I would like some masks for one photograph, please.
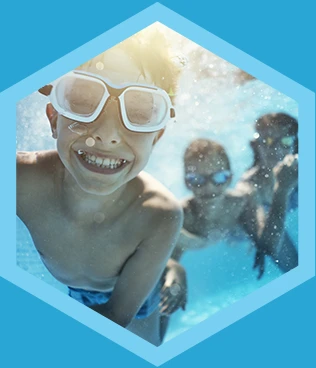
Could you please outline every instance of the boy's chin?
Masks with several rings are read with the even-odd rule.
[[[80,187],[85,193],[93,195],[106,196],[110,195],[120,188],[122,185],[117,184],[107,185],[91,185],[91,183],[79,183],[77,180],[77,182]]]

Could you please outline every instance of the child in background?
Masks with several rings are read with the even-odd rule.
[[[256,127],[255,139],[252,143],[255,159],[253,167],[248,171],[233,190],[228,189],[232,176],[229,160],[224,148],[216,142],[204,139],[199,139],[191,143],[184,154],[185,176],[185,181],[188,188],[192,190],[194,196],[182,202],[184,213],[184,223],[179,240],[167,268],[162,292],[161,309],[161,334],[163,339],[167,328],[169,316],[179,308],[185,309],[187,298],[187,284],[185,270],[178,262],[186,250],[196,250],[215,244],[222,240],[230,244],[244,238],[245,232],[256,247],[256,254],[254,268],[259,268],[258,278],[263,277],[265,256],[270,256],[283,273],[295,268],[298,264],[298,255],[295,247],[285,229],[285,218],[287,209],[295,207],[295,195],[297,195],[298,161],[297,150],[298,142],[297,135],[298,125],[296,120],[288,115],[279,113],[265,115],[257,120]]]

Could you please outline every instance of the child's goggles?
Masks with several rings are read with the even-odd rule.
[[[187,173],[185,176],[185,180],[187,184],[188,185],[192,187],[199,187],[203,186],[209,182],[211,182],[215,185],[222,185],[226,183],[232,176],[232,175],[231,171],[227,170],[222,170],[224,171],[219,171],[211,174],[209,175],[204,175],[196,173]]]
[[[97,119],[106,104],[111,98],[117,100],[119,103],[122,120],[126,128],[132,131],[139,132],[153,132],[164,128],[169,120],[175,119],[175,111],[168,95],[165,91],[157,87],[139,84],[134,84],[122,87],[115,86],[105,79],[97,75],[82,71],[77,70],[67,74],[58,80],[52,89],[50,95],[51,103],[58,113],[69,119],[84,123],[90,123]]]
[[[290,148],[294,145],[296,140],[296,136],[286,136],[282,137],[275,138],[271,137],[264,137],[266,138],[260,137],[259,139],[262,143],[269,147],[273,145],[274,146],[278,144],[282,145],[285,148]]]

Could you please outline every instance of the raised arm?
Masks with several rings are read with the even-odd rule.
[[[180,209],[176,209],[162,216],[156,217],[155,223],[152,228],[152,235],[143,241],[138,247],[135,253],[127,261],[115,286],[114,290],[110,299],[106,304],[92,307],[96,311],[123,327],[127,327],[137,313],[139,309],[155,286],[158,282],[175,245],[182,225],[182,213]]]
[[[264,262],[266,254],[271,256],[281,270],[285,272],[297,266],[298,262],[298,255],[296,250],[285,230],[285,224],[288,198],[292,190],[297,185],[297,156],[289,155],[275,167],[274,172],[276,180],[271,207],[267,216],[265,216],[263,208],[257,202],[255,198],[255,192],[248,189],[249,199],[248,204],[240,219],[241,223],[246,231],[252,237],[257,249],[254,267],[259,269],[259,274],[258,278],[261,278],[264,272]],[[246,186],[252,187],[250,183],[242,183]]]

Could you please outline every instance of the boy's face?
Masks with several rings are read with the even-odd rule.
[[[231,181],[231,177],[226,177],[226,181],[216,185],[216,178],[219,177],[219,179],[223,178],[223,173],[225,176],[225,172],[230,173],[227,162],[221,155],[216,152],[212,152],[199,158],[198,157],[192,158],[185,163],[185,172],[186,178],[190,178],[191,180],[186,180],[186,183],[189,189],[193,192],[196,197],[208,199],[214,198],[224,193]],[[196,180],[194,180],[194,175],[196,176]],[[203,178],[199,178],[201,174]]]
[[[146,165],[154,145],[161,135],[162,131],[147,133],[134,132],[127,129],[122,122],[118,100],[109,100],[96,120],[88,124],[80,124],[79,131],[69,129],[69,126],[75,122],[58,114],[56,127],[52,128],[57,140],[57,149],[61,160],[81,188],[85,191],[92,194],[106,195],[111,193],[137,176]],[[141,76],[141,72],[128,55],[121,50],[109,50],[103,61],[103,65],[92,66],[88,71],[103,76],[114,84],[139,83],[153,84],[150,78]]]

